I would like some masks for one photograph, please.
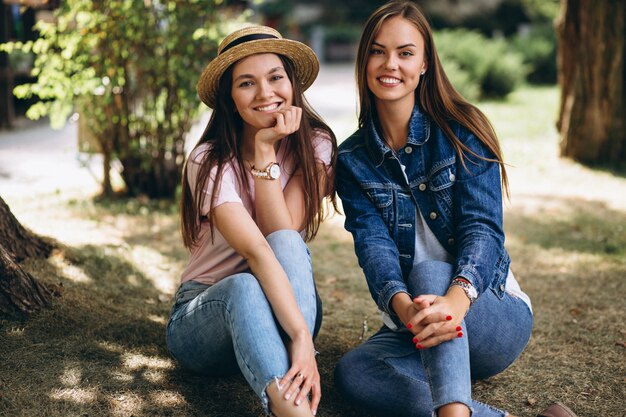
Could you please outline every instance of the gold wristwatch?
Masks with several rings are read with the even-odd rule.
[[[251,169],[251,173],[254,177],[258,178],[271,180],[275,180],[279,178],[281,174],[280,165],[276,162],[271,162],[262,170],[257,170],[253,165]]]

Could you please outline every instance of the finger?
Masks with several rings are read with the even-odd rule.
[[[306,399],[311,389],[311,384],[309,380],[311,378],[309,378],[304,381],[298,394],[295,399],[295,404],[298,406]]]
[[[458,336],[459,332],[454,331],[439,335],[436,335],[423,340],[418,343],[422,349],[433,347],[445,342],[459,338],[464,335]],[[421,349],[416,346],[416,348]]]
[[[315,416],[317,412],[317,408],[320,402],[321,398],[321,388],[319,384],[319,378],[312,384],[311,395],[311,402],[310,407],[311,411]]]
[[[420,295],[414,298],[413,301],[417,303],[423,303],[425,302],[429,304],[429,305],[433,303],[437,297],[436,295],[430,294],[426,294],[424,295]]]
[[[276,114],[276,123],[274,127],[274,129],[278,132],[283,132],[285,128],[285,115],[279,112],[274,114]]]
[[[415,339],[420,343],[430,337],[438,334],[440,334],[436,332],[444,325],[444,323],[438,322],[436,323],[432,323],[425,327],[424,328],[421,332],[415,335]],[[446,333],[448,332],[444,332],[442,333]]]
[[[296,375],[298,371],[295,367],[291,367],[288,371],[283,377],[280,381],[280,391],[285,392],[285,391],[289,386]]]
[[[294,397],[294,395],[298,390],[301,386],[305,379],[304,375],[300,372],[298,372],[291,382],[289,386],[284,395],[285,400],[289,400],[290,398]]]

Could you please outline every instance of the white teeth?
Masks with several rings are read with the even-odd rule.
[[[382,77],[378,79],[380,80],[380,81],[387,84],[397,84],[401,82],[400,80],[395,78]]]
[[[267,106],[259,107],[256,108],[257,111],[270,111],[276,109],[279,105],[278,103],[274,103],[272,104]]]

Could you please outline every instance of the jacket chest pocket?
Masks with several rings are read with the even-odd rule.
[[[365,191],[373,205],[377,208],[389,230],[393,230],[394,215],[393,204],[394,198],[392,189],[384,188],[367,188]]]
[[[448,214],[452,214],[453,194],[453,186],[456,180],[454,160],[452,160],[449,164],[439,167],[429,175],[428,184],[429,190],[435,195],[436,203],[440,210],[445,210]]]

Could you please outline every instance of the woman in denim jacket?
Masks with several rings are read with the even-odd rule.
[[[336,150],[334,134],[306,103],[302,92],[316,80],[319,64],[314,52],[303,43],[283,38],[274,28],[253,26],[234,31],[221,42],[217,56],[205,68],[198,84],[199,96],[213,111],[205,132],[191,153],[184,169],[181,205],[181,225],[183,240],[190,253],[167,327],[167,346],[180,366],[189,370],[214,376],[241,373],[261,400],[266,412],[281,417],[313,417],[322,396],[313,340],[321,323],[321,306],[315,290],[310,254],[303,239],[313,239],[324,216],[324,200],[334,201],[333,172]]]
[[[521,290],[509,268],[510,260],[504,246],[502,223],[502,184],[508,192],[506,172],[496,134],[484,114],[461,97],[446,77],[437,54],[429,24],[413,3],[391,2],[375,11],[366,24],[359,46],[356,68],[360,102],[359,129],[339,146],[336,185],[346,216],[345,226],[353,235],[356,253],[373,298],[382,312],[385,325],[374,336],[342,358],[336,367],[336,383],[345,396],[369,410],[387,416],[506,416],[506,412],[472,400],[470,380],[490,377],[504,370],[519,356],[530,338],[533,321],[530,299]]]

